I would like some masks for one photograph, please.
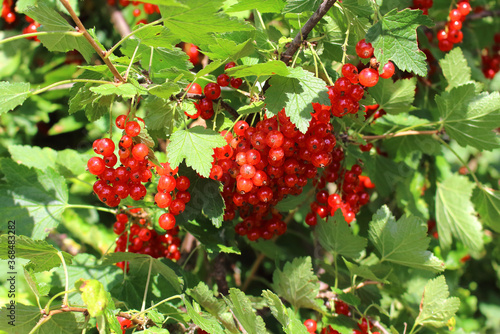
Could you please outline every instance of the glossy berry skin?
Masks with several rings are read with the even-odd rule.
[[[220,74],[217,78],[217,83],[222,87],[227,87],[230,83],[230,78],[227,74],[223,73],[224,74]]]
[[[304,325],[309,333],[313,333],[316,332],[317,328],[317,322],[315,320],[311,319],[308,319],[304,321]]]
[[[98,175],[104,172],[106,168],[106,167],[105,163],[103,159],[99,157],[93,157],[88,160],[87,165],[89,172],[94,175]]]
[[[230,63],[226,64],[224,69],[226,70],[236,66],[236,63],[234,62],[228,62]]]
[[[372,68],[365,68],[360,72],[359,77],[360,84],[366,87],[371,87],[375,86],[378,82],[379,78],[379,74],[378,71]]]
[[[161,215],[159,219],[159,223],[160,227],[166,230],[169,230],[175,227],[176,220],[174,215],[170,213],[165,213]]]
[[[365,58],[363,59],[369,58],[373,56],[374,49],[371,44],[372,43],[367,43],[365,39],[362,39],[357,43],[355,48],[356,52],[356,54],[361,58]]]
[[[136,145],[135,145],[132,150],[132,154],[134,158],[135,159],[141,161],[139,160],[144,160],[145,156],[146,158],[149,152],[149,149],[145,144],[141,143]]]
[[[139,123],[135,121],[130,121],[125,124],[125,130],[126,134],[130,136],[130,137],[134,137],[138,135],[140,132],[141,131]]]
[[[238,89],[242,84],[243,82],[241,78],[231,78],[230,80],[230,84],[234,89]]]
[[[210,83],[205,86],[204,91],[205,97],[211,100],[212,100],[216,99],[220,97],[221,91],[220,86],[216,83]]]
[[[469,3],[465,1],[458,3],[457,9],[463,17],[469,14],[471,10],[471,7]]]
[[[202,93],[202,89],[200,85],[196,83],[192,83],[190,87],[188,84],[189,89],[188,89],[187,93],[199,95],[203,94]]]
[[[386,79],[390,78],[394,75],[395,69],[395,68],[394,64],[390,61],[388,61],[388,63],[384,65],[382,74],[380,74],[380,77]]]

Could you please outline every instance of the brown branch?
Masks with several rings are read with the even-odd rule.
[[[257,271],[260,266],[260,265],[265,258],[266,257],[264,253],[260,253],[254,262],[252,266],[249,274],[246,278],[243,284],[241,289],[242,291],[246,291],[248,287],[253,280]]]
[[[130,34],[131,30],[123,15],[122,11],[118,10],[116,7],[107,5],[110,12],[110,19],[116,29],[123,38],[129,34]]]
[[[103,51],[88,32],[71,6],[67,0],[59,0],[67,10],[79,29],[87,40],[96,51],[111,71],[116,79],[121,82],[125,82],[125,80],[120,74],[110,60],[104,57],[105,53],[105,49]]]
[[[308,35],[314,27],[328,11],[334,4],[337,0],[324,0],[323,2],[306,23],[302,28],[300,32],[296,35],[292,42],[285,52],[281,56],[281,60],[287,64],[289,63],[293,56],[297,51],[304,40],[306,40]]]
[[[385,327],[383,327],[381,323],[375,319],[371,318],[372,317],[367,317],[370,322],[384,334],[389,334],[389,333]]]
[[[343,290],[344,293],[349,293],[352,289],[356,290],[368,285],[375,285],[380,284],[379,282],[375,281],[365,281],[360,283],[354,287],[349,287]]]
[[[439,130],[429,130],[423,131],[407,130],[409,131],[405,131],[397,133],[392,133],[384,135],[373,135],[363,136],[362,138],[367,141],[369,140],[373,140],[390,138],[403,136],[416,135],[431,135],[439,133]]]

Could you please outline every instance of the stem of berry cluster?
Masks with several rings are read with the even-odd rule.
[[[75,12],[71,6],[68,0],[59,0],[62,4],[67,10],[75,23],[78,27],[80,31],[95,50],[111,71],[114,76],[117,80],[121,82],[125,82],[125,80],[117,70],[115,66],[111,62],[110,60],[105,57],[105,51],[99,46],[88,32]]]

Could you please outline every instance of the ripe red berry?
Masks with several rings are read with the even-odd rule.
[[[457,7],[458,10],[462,16],[465,16],[469,14],[471,10],[471,8],[470,4],[466,1],[463,1],[459,3]]]
[[[373,56],[374,49],[371,44],[372,43],[367,43],[365,39],[362,39],[357,43],[355,48],[356,52],[357,55],[361,58],[369,58]]]
[[[357,68],[353,64],[347,63],[348,64],[344,64],[342,68],[342,75],[348,79],[354,84],[358,82],[358,75],[359,73]]]
[[[231,78],[230,80],[230,84],[234,89],[238,89],[242,84],[242,82],[243,82],[241,78]]]
[[[304,321],[304,324],[306,328],[309,333],[315,333],[317,329],[317,322],[315,320],[311,319],[308,319]]]
[[[438,31],[437,36],[438,41],[447,40],[448,38],[448,33],[444,30],[443,29]]]
[[[94,175],[98,175],[105,171],[106,167],[105,163],[103,159],[99,157],[93,157],[88,160],[87,166],[90,173]]]
[[[390,61],[387,61],[389,62],[385,64],[383,68],[383,73],[379,76],[385,79],[391,78],[394,74],[395,70],[395,68],[394,64]]]
[[[462,31],[458,30],[450,30],[448,33],[448,40],[452,43],[456,44],[461,42],[463,38],[463,34]]]
[[[438,46],[441,51],[445,52],[450,51],[453,47],[454,44],[450,41],[448,39],[446,40],[442,40],[438,42]]]
[[[366,87],[372,87],[374,86],[378,83],[379,77],[378,71],[372,68],[365,68],[360,72],[359,77],[360,84]]]
[[[159,180],[158,184],[158,188],[167,192],[170,192],[174,190],[176,186],[176,181],[174,177],[170,175],[162,175]]]
[[[450,21],[457,21],[461,19],[462,17],[462,16],[461,12],[457,9],[454,9],[450,11],[449,17]]]
[[[226,70],[228,69],[236,66],[236,63],[235,62],[231,62],[225,65],[225,70]]]
[[[145,144],[141,143],[135,145],[132,150],[132,154],[134,158],[135,159],[140,161],[145,159],[144,158],[148,155],[149,151],[149,149]]]
[[[199,95],[203,94],[202,93],[202,89],[200,85],[196,83],[191,83],[193,84],[188,85],[188,87],[185,87],[188,89],[187,93]]]
[[[185,204],[182,200],[178,199],[176,199],[171,202],[169,210],[169,212],[175,216],[181,214],[185,209]]]
[[[133,10],[133,15],[134,17],[138,17],[141,13],[141,10],[137,8]]]
[[[223,73],[224,74],[220,74],[217,78],[217,83],[222,87],[227,87],[230,83],[230,78],[227,74]]]
[[[125,131],[130,137],[134,137],[138,135],[140,133],[141,129],[139,124],[135,121],[130,121],[125,124]]]
[[[7,13],[5,17],[5,21],[9,24],[15,23],[14,22],[16,19],[16,17],[14,13],[12,12],[8,12],[10,13]]]
[[[221,90],[219,85],[216,83],[210,83],[205,86],[204,91],[205,97],[211,100],[212,100],[216,99],[220,97]]]
[[[175,227],[176,219],[174,215],[170,213],[163,213],[159,218],[159,223],[160,227],[166,230],[170,230],[174,228]]]
[[[188,177],[184,176],[179,176],[176,181],[176,188],[180,191],[185,191],[189,188],[190,184],[190,181]]]
[[[99,140],[96,146],[96,153],[100,154],[104,156],[108,156],[114,153],[115,146],[114,142],[111,139],[107,138],[102,138],[104,139]]]

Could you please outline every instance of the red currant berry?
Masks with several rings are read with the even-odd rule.
[[[471,10],[471,7],[469,3],[465,1],[461,2],[460,2],[457,7],[458,10],[462,16],[465,16],[469,14]]]
[[[231,78],[230,80],[230,84],[234,89],[238,89],[242,84],[243,82],[241,78]]]
[[[315,333],[317,329],[317,322],[315,320],[311,319],[306,319],[308,320],[304,321],[304,325],[309,333]]]
[[[236,66],[236,63],[235,62],[231,62],[227,64],[226,64],[224,69],[226,70]]]
[[[362,39],[357,43],[355,48],[356,52],[357,55],[361,58],[369,58],[373,56],[374,49],[371,44],[372,43],[367,43],[365,39]]]
[[[216,99],[220,97],[221,90],[219,85],[216,83],[210,83],[205,86],[204,91],[205,97],[211,100],[212,100]]]
[[[105,163],[103,159],[99,157],[93,157],[88,160],[87,166],[90,173],[94,175],[98,175],[105,171],[106,167]]]
[[[115,145],[114,143],[111,139],[107,138],[103,138],[97,142],[96,149],[96,153],[104,156],[108,156],[114,153]]]
[[[462,17],[462,16],[461,12],[457,9],[454,9],[450,11],[449,17],[450,21],[457,21],[461,19]]]
[[[171,214],[172,213],[175,216],[181,214],[185,209],[185,204],[182,200],[178,199],[176,199],[172,201],[172,202],[169,209]]]
[[[167,208],[171,204],[172,200],[171,194],[167,193],[160,192],[156,194],[154,198],[155,202],[159,208]]]
[[[177,178],[176,183],[176,188],[180,191],[185,191],[189,188],[190,184],[190,181],[188,177],[184,176],[181,176]]]
[[[388,63],[384,65],[383,69],[383,73],[379,76],[385,79],[391,78],[394,74],[395,70],[395,68],[394,64],[390,61],[388,61]]]
[[[140,133],[141,129],[139,124],[135,121],[129,121],[131,122],[127,122],[125,126],[125,130],[126,134],[130,136],[130,137],[134,137],[138,135]]]
[[[366,87],[371,87],[375,86],[378,82],[379,78],[379,74],[375,69],[371,68],[365,68],[360,72],[359,77],[360,84]]]
[[[144,159],[148,155],[149,151],[149,149],[145,144],[141,143],[135,145],[132,150],[132,155],[134,158],[135,159],[139,161]]]
[[[191,83],[193,84],[188,85],[188,87],[185,87],[188,89],[187,93],[192,94],[201,95],[202,93],[202,89],[200,85],[196,83]]]
[[[230,78],[227,74],[223,73],[224,74],[220,74],[217,78],[217,83],[222,87],[227,87],[230,83]]]
[[[166,230],[169,230],[175,227],[176,219],[174,215],[170,213],[163,213],[159,218],[159,223],[160,227]]]

